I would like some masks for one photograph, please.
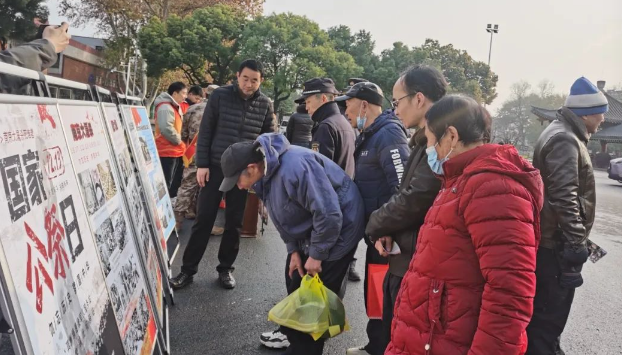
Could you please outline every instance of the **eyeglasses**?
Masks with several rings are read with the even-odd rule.
[[[397,109],[398,107],[399,102],[404,99],[415,95],[419,92],[415,92],[404,96],[396,100],[394,99],[391,104],[394,109]]]

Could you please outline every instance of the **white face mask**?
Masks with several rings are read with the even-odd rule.
[[[431,169],[435,174],[440,175],[444,175],[443,166],[444,163],[449,160],[449,155],[453,152],[454,148],[451,149],[447,155],[443,159],[439,160],[438,155],[436,148],[439,144],[443,138],[444,134],[435,145],[427,148],[426,152],[428,159],[428,163]]]
[[[357,117],[357,127],[361,132],[365,127],[366,119],[368,118],[364,117],[361,117],[362,108],[362,104],[361,104],[358,116]]]

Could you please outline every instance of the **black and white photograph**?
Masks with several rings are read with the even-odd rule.
[[[140,300],[132,315],[130,325],[125,335],[124,343],[126,354],[137,354],[142,346],[147,330],[149,318],[149,312],[148,310],[144,292],[141,292]]]
[[[110,258],[112,254],[117,247],[117,241],[113,237],[114,228],[111,219],[107,218],[100,224],[99,228],[95,231],[95,235],[97,247],[104,270],[105,275],[108,276],[111,270],[111,265]]]
[[[91,215],[95,213],[99,209],[99,205],[94,182],[93,181],[90,170],[86,170],[78,175],[78,181],[82,188],[84,192],[84,197],[88,212]]]
[[[162,200],[164,197],[168,192],[165,184],[163,172],[162,174],[161,169],[160,167],[153,176],[154,188],[156,200]]]
[[[152,162],[151,154],[150,153],[146,142],[143,137],[139,137],[140,148],[140,152],[141,151],[146,164],[151,164]]]
[[[118,153],[117,160],[120,172],[120,176],[125,187],[126,186],[127,186],[129,178],[131,174],[131,167],[130,158],[128,150],[124,150],[124,151],[119,154]]]
[[[110,219],[112,223],[113,227],[113,231],[112,238],[116,241],[120,254],[124,250],[127,242],[127,224],[121,209],[120,208],[113,211],[110,215]]]

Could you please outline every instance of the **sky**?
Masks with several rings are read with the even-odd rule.
[[[289,0],[267,0],[264,6],[264,14],[288,12],[306,16],[320,25],[324,29],[343,24],[355,31],[363,29],[371,33],[376,42],[376,53],[391,47],[394,42],[400,41],[412,47],[422,45],[426,38],[436,39],[443,45],[452,43],[455,48],[466,50],[475,60],[487,62],[489,52],[490,36],[485,30],[487,23],[499,24],[499,32],[493,38],[491,68],[499,77],[497,88],[499,96],[489,108],[494,112],[510,95],[510,85],[523,79],[534,87],[545,78],[555,85],[555,92],[568,93],[570,87],[577,78],[584,76],[592,81],[605,80],[609,89],[615,87],[622,88],[622,0],[443,0],[429,1],[405,0],[317,0],[311,1]],[[57,0],[47,0],[51,15],[50,24],[66,20],[58,15]],[[96,34],[93,28],[73,30],[74,34],[89,35]]]

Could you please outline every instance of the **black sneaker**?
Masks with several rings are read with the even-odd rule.
[[[281,349],[289,347],[290,344],[288,340],[286,335],[282,334],[279,330],[276,330],[271,332],[267,332],[260,335],[260,342],[265,346],[269,348],[276,349]]]
[[[187,274],[183,272],[181,272],[175,277],[170,279],[169,282],[172,288],[175,289],[180,289],[185,287],[191,283],[193,282],[193,276]]]
[[[226,289],[231,289],[235,288],[236,284],[236,282],[233,276],[231,271],[225,271],[223,272],[219,272],[219,280],[222,287]]]
[[[350,263],[349,267],[348,276],[348,280],[356,282],[361,281],[361,278],[355,268],[356,262],[356,260],[354,260]]]

